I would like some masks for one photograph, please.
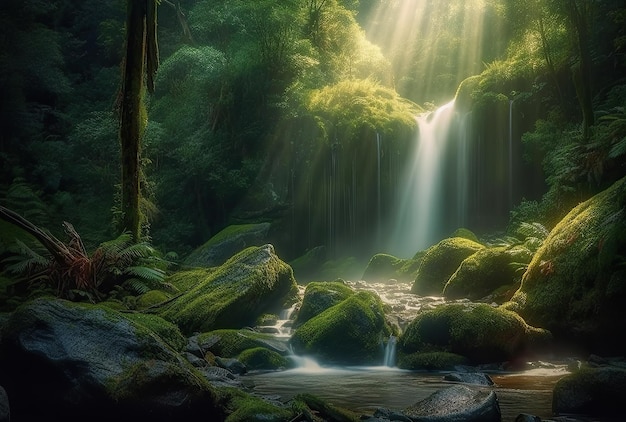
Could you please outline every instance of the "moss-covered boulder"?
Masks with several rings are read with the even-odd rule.
[[[270,223],[259,223],[257,224],[252,224],[232,225],[225,228],[216,234],[201,246],[196,249],[184,260],[184,264],[188,266],[207,267],[217,266],[221,265],[234,255],[239,252],[251,246],[261,246],[267,242]]]
[[[621,418],[623,414],[624,391],[626,391],[626,370],[622,368],[610,367],[602,367],[600,368],[585,368],[561,378],[556,384],[553,391],[552,411],[556,414],[581,414],[595,416],[609,416]]]
[[[310,282],[307,286],[304,293],[302,304],[294,322],[294,326],[301,325],[313,317],[319,314],[325,310],[341,302],[353,294],[354,290],[343,281],[338,280],[331,282]]]
[[[322,362],[354,365],[367,364],[381,364],[383,359],[383,342],[392,332],[385,320],[382,302],[378,296],[370,292],[362,291],[352,295],[343,301],[312,318],[298,328],[293,335],[290,341],[295,353],[313,357]]]
[[[520,277],[512,266],[513,258],[503,246],[494,248],[484,248],[464,259],[445,285],[443,292],[445,298],[451,300],[465,298],[472,300],[479,300],[491,294],[496,290],[504,286],[513,292],[513,288],[519,284]]]
[[[259,316],[265,313],[278,312],[288,304],[293,303],[297,297],[297,286],[291,268],[276,255],[272,246],[268,244],[264,246],[247,248],[230,259],[217,270],[206,270],[200,269],[181,272],[172,276],[168,281],[180,289],[180,283],[193,287],[160,309],[159,315],[179,326],[184,333],[206,332],[221,328],[240,328],[253,325]]]
[[[403,369],[414,370],[447,371],[453,370],[460,365],[467,365],[471,362],[465,357],[454,353],[446,352],[415,352],[407,354],[405,353],[400,354],[398,361],[398,367]]]
[[[423,256],[425,252],[418,252],[413,258],[407,259],[398,258],[394,256],[386,254],[376,254],[370,260],[363,274],[362,279],[371,282],[384,282],[393,279],[404,282],[415,280],[416,275]]]
[[[210,352],[215,355],[226,358],[234,358],[244,351],[250,349],[262,347],[284,355],[288,354],[288,349],[284,342],[279,340],[270,334],[259,333],[248,329],[235,330],[231,329],[223,329],[199,334],[196,340],[198,349],[204,354]]]
[[[248,370],[271,370],[288,369],[294,367],[294,361],[272,350],[262,347],[257,347],[255,348],[247,349],[240,353],[237,359],[244,364]]]
[[[78,304],[56,299],[38,299],[17,309],[2,328],[0,351],[0,384],[5,387],[11,400],[11,412],[15,420],[49,420],[51,415],[61,420],[76,421],[91,418],[95,415],[104,419],[125,421],[146,419],[162,421],[173,420],[189,420],[210,417],[221,418],[216,394],[208,382],[174,349],[181,336],[172,326],[156,332],[152,330],[159,322],[169,325],[154,315],[145,320],[96,305]]]
[[[553,229],[533,258],[522,278],[521,286],[512,298],[510,308],[518,312],[530,324],[547,328],[553,332],[556,340],[575,343],[575,345],[600,354],[623,353],[622,338],[615,333],[626,332],[626,314],[623,309],[626,298],[626,194],[626,177],[617,182],[609,188],[577,206]]]
[[[423,295],[441,295],[445,285],[457,269],[463,260],[484,247],[481,244],[461,237],[454,237],[442,240],[437,244],[427,249],[419,266],[416,278],[411,290],[412,293]]]
[[[501,308],[496,308],[486,304],[467,304],[452,304],[442,305],[434,309],[420,313],[407,327],[398,342],[399,366],[403,365],[404,357],[415,353],[438,352],[449,352],[466,357],[470,362],[475,364],[508,361],[549,340],[550,336],[548,332],[530,326],[516,313]]]

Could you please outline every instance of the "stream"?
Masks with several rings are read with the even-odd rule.
[[[454,384],[443,379],[445,372],[416,371],[401,370],[393,366],[385,366],[381,360],[381,366],[365,367],[323,367],[313,360],[300,356],[292,356],[298,366],[294,369],[279,371],[256,371],[246,375],[247,384],[254,385],[253,391],[262,395],[274,397],[282,401],[287,401],[299,393],[311,393],[332,403],[370,416],[378,407],[401,410],[427,397],[438,390]],[[551,403],[553,387],[558,380],[569,372],[565,363],[534,362],[528,364],[528,370],[513,372],[487,372],[495,383],[492,387],[476,386],[472,388],[489,388],[495,391],[499,401],[503,421],[514,421],[519,413],[528,413],[544,418],[552,417]],[[391,311],[389,315],[403,330],[420,310],[432,308],[446,303],[442,297],[423,297],[409,293],[411,284],[398,282],[376,283],[358,282],[347,282],[353,289],[375,291]],[[256,327],[261,331],[274,333],[277,337],[287,341],[290,335],[290,320],[294,308],[285,311],[274,327]],[[301,286],[301,295],[305,287]]]

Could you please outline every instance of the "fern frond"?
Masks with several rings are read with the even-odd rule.
[[[101,243],[98,247],[106,257],[115,257],[119,254],[132,243],[132,236],[128,233],[124,233],[114,239]]]
[[[159,269],[141,266],[130,266],[132,267],[127,267],[124,273],[137,277],[147,281],[156,282],[160,283],[164,280],[166,275],[164,271]]]
[[[516,230],[516,234],[525,239],[530,238],[534,238],[542,240],[545,240],[549,234],[549,230],[541,224],[536,222],[533,223],[521,222],[519,226]]]
[[[143,281],[136,278],[132,278],[128,280],[127,279],[126,284],[127,288],[134,293],[138,295],[145,293],[153,289],[147,284]]]
[[[626,137],[622,138],[622,139],[612,146],[609,152],[608,157],[613,159],[618,158],[626,154]]]

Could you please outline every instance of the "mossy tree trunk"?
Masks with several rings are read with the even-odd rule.
[[[147,122],[147,118],[143,102],[144,80],[147,71],[147,83],[149,92],[154,90],[154,77],[158,64],[158,53],[156,39],[156,12],[157,0],[127,0],[126,48],[123,66],[120,112],[120,131],[122,179],[121,184],[121,207],[122,217],[120,223],[120,230],[129,232],[136,242],[140,239],[143,219],[140,207],[141,193],[141,173],[140,162],[142,137]]]
[[[576,0],[568,0],[565,6],[570,20],[576,34],[576,43],[578,48],[579,60],[577,64],[573,69],[573,78],[576,91],[582,114],[583,122],[582,124],[583,138],[588,140],[590,133],[590,128],[594,123],[592,83],[592,59],[591,55],[589,27],[591,8],[592,7],[589,1],[582,1],[580,5]]]

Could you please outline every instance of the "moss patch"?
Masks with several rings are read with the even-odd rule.
[[[312,282],[307,285],[303,298],[302,304],[293,325],[297,326],[301,325],[313,317],[319,314],[325,310],[341,302],[353,294],[354,290],[342,281],[336,281],[332,282]]]
[[[291,268],[276,256],[271,245],[260,247],[251,247],[234,256],[215,271],[197,270],[182,272],[168,280],[178,288],[180,279],[186,279],[183,284],[195,286],[163,307],[159,312],[160,316],[178,325],[184,333],[205,332],[221,328],[239,328],[253,325],[258,317],[265,313],[277,312],[297,299],[297,287]]]
[[[402,369],[415,370],[452,370],[459,365],[466,365],[470,363],[466,357],[457,354],[446,352],[431,352],[421,353],[404,354],[400,354],[398,357],[398,367]]]
[[[545,331],[528,326],[520,316],[513,312],[501,308],[497,308],[484,304],[449,304],[421,313],[410,323],[398,342],[399,350],[402,354],[408,355],[419,352],[449,352],[464,356],[474,363],[484,363],[506,361],[516,356],[530,346],[536,344],[536,338],[545,335]]]
[[[293,368],[294,362],[274,351],[268,349],[264,347],[257,347],[255,348],[247,349],[239,354],[238,359],[240,361],[250,370],[275,370]]]
[[[142,326],[155,333],[174,350],[181,351],[187,343],[187,339],[182,334],[177,326],[155,315],[140,313],[125,313],[121,315],[134,323]]]
[[[464,259],[454,274],[450,277],[443,290],[443,296],[447,299],[451,300],[463,298],[467,298],[471,300],[478,300],[487,296],[497,289],[503,286],[509,286],[520,280],[521,276],[517,275],[514,268],[511,266],[512,260],[511,256],[503,246],[498,248],[488,248],[482,249]]]
[[[626,253],[626,178],[616,182],[613,186],[574,208],[552,231],[536,253],[523,276],[521,286],[512,299],[521,315],[531,324],[546,327],[555,334],[555,338],[575,342],[589,350],[598,353],[621,353],[623,349],[619,337],[614,333],[626,331],[626,320],[623,316],[623,305],[626,298],[626,272],[624,268],[624,257]]]
[[[198,343],[203,350],[207,350],[215,355],[227,358],[234,358],[247,349],[252,349],[261,347],[268,348],[281,353],[286,354],[287,350],[283,343],[277,340],[272,335],[259,333],[249,330],[238,330],[224,329],[200,334],[198,337]]]
[[[284,422],[292,419],[293,415],[290,410],[280,407],[254,396],[247,394],[241,390],[228,388],[224,390],[226,413],[225,422]]]
[[[346,364],[377,364],[382,362],[383,355],[382,340],[388,337],[391,331],[385,320],[382,301],[374,293],[362,291],[354,294],[343,301],[312,318],[297,329],[290,341],[297,353],[313,356],[322,361]]]
[[[441,241],[427,250],[420,264],[411,292],[420,295],[441,295],[445,285],[464,259],[465,259],[484,247],[478,243],[461,237],[453,237]]]

